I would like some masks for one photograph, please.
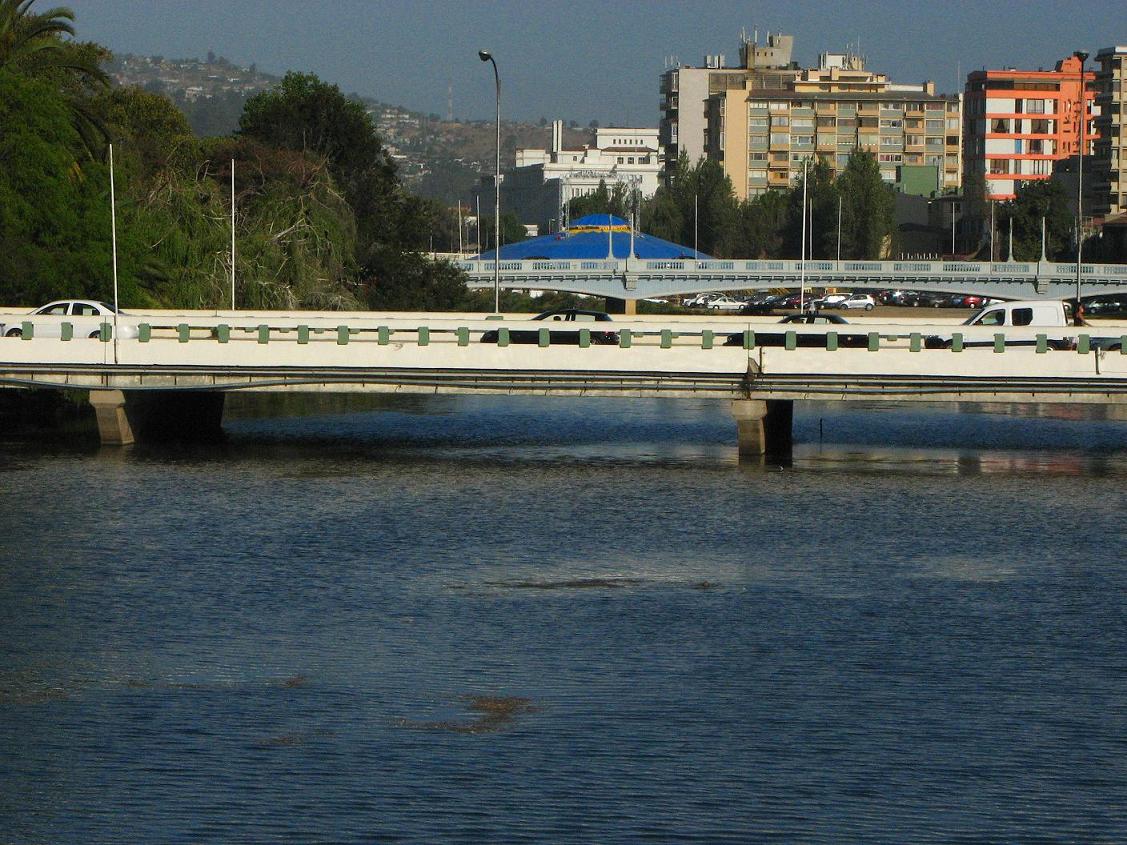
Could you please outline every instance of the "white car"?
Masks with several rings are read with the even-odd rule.
[[[709,301],[705,306],[711,310],[736,311],[742,310],[746,303],[742,300],[736,299],[725,295],[721,295]]]
[[[815,308],[833,308],[840,307],[842,303],[852,295],[848,293],[832,293],[827,294],[820,298],[811,301],[811,306]]]
[[[836,307],[844,309],[862,309],[868,311],[872,311],[876,304],[874,298],[868,294],[852,294],[845,299],[838,303]]]
[[[102,322],[113,322],[114,310],[112,305],[94,300],[62,300],[49,303],[31,312],[26,319],[33,324],[36,337],[61,337],[63,324],[68,322],[72,327],[74,337],[98,337]],[[5,337],[22,337],[22,319],[5,324],[0,324],[0,332]],[[136,324],[118,323],[119,337],[134,338],[138,335]],[[37,320],[36,317],[51,317],[60,319]],[[125,312],[118,311],[118,317],[125,316]]]

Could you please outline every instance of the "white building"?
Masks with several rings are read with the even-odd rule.
[[[563,147],[563,122],[556,120],[552,126],[552,141],[550,149],[517,149],[514,169],[504,174],[501,189],[502,214],[513,211],[523,224],[536,225],[541,232],[557,231],[566,225],[567,205],[571,199],[595,192],[602,182],[612,192],[617,183],[647,199],[657,191],[663,163],[656,128],[597,128],[594,146]],[[491,180],[484,179],[476,189],[482,208],[491,207],[493,199]]]

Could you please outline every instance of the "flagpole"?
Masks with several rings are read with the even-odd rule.
[[[233,158],[231,161],[231,307],[234,311],[236,307],[235,281],[236,277],[235,262],[236,258],[235,249],[235,161]]]
[[[116,211],[114,177],[113,150],[112,144],[109,144],[109,161],[111,220],[113,292],[114,303],[113,328],[114,352],[115,364],[117,361],[118,319],[119,302],[116,233]]]
[[[807,217],[806,219],[807,197],[807,165],[808,159],[804,159],[803,180],[802,221],[801,247],[800,250],[800,313],[804,313],[805,309],[805,265]]]

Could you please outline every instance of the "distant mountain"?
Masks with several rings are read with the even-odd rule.
[[[415,193],[451,204],[469,199],[471,189],[484,173],[493,172],[496,129],[493,121],[445,121],[435,114],[424,114],[352,93],[351,97],[364,104],[372,116],[385,145],[398,164],[405,184]],[[254,64],[244,68],[211,53],[204,59],[167,59],[161,56],[118,55],[106,67],[116,84],[136,87],[167,96],[184,113],[194,133],[201,137],[231,134],[236,130],[246,99],[281,82],[281,77],[258,71]],[[543,118],[539,124],[501,121],[502,168],[513,166],[516,148],[547,147],[551,139],[551,126]],[[565,144],[576,146],[593,142],[593,132],[572,126],[565,130]]]

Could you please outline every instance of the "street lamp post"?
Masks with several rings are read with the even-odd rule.
[[[494,282],[495,304],[494,313],[499,313],[499,286],[500,234],[500,184],[501,180],[500,167],[500,106],[501,90],[497,65],[489,50],[479,50],[478,55],[482,63],[487,61],[492,64],[495,78],[496,104],[496,156],[495,179],[495,243]]]
[[[1074,55],[1080,60],[1079,81],[1079,105],[1078,110],[1079,128],[1077,218],[1076,230],[1077,244],[1076,291],[1076,308],[1079,313],[1082,284],[1082,210],[1083,190],[1082,186],[1083,172],[1083,159],[1085,151],[1085,127],[1087,120],[1086,97],[1086,88],[1084,76],[1084,66],[1089,54],[1084,51],[1075,51]]]

